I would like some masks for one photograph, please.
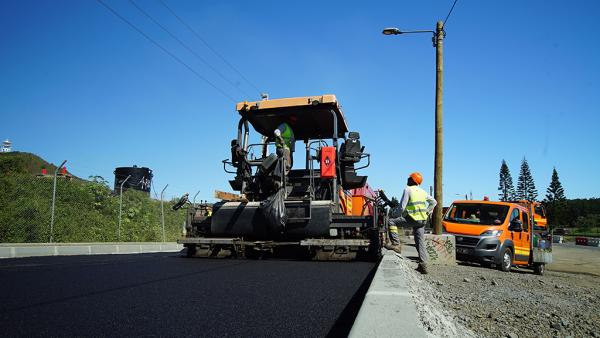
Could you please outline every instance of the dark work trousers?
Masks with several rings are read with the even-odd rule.
[[[413,233],[416,247],[418,252],[419,260],[420,263],[426,264],[427,260],[427,253],[425,247],[425,234],[424,230],[425,226],[425,222],[423,222],[423,224],[419,226],[413,226]]]
[[[415,244],[418,254],[419,262],[425,264],[427,261],[427,253],[425,247],[425,236],[424,229],[427,221],[420,221],[408,220],[403,217],[399,217],[395,218],[390,218],[387,225],[391,228],[409,226],[413,228],[413,233]],[[390,239],[393,245],[401,244],[400,243],[397,230],[395,231],[390,231]]]
[[[291,169],[293,162],[292,154],[289,148],[277,148],[276,152],[279,157],[283,157],[285,162],[285,173],[286,177],[287,175]]]

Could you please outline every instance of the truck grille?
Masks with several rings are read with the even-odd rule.
[[[457,246],[466,246],[475,247],[478,243],[480,239],[481,238],[475,237],[459,236],[455,236]]]

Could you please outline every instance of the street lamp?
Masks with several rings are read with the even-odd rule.
[[[381,32],[385,35],[395,35],[402,34],[402,33],[398,28],[392,27],[388,27],[390,28],[386,28]]]
[[[429,33],[433,34],[432,40],[433,45],[436,49],[436,87],[435,126],[435,149],[434,172],[434,197],[438,203],[433,214],[433,228],[435,234],[442,234],[442,225],[441,225],[443,201],[442,194],[442,170],[443,148],[442,109],[443,62],[443,39],[445,36],[445,32],[443,28],[444,24],[442,21],[437,21],[436,31],[428,30],[423,30],[403,31],[394,27],[386,28],[381,32],[385,35],[395,35],[415,33]]]
[[[421,30],[403,31],[394,27],[388,27],[390,28],[386,28],[381,32],[385,35],[398,35],[402,34],[419,33],[432,33],[435,37],[436,33],[437,32],[430,30]]]

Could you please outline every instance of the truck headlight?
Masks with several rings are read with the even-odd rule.
[[[499,237],[502,233],[504,231],[500,230],[488,230],[482,233],[481,232],[481,236],[492,236]]]

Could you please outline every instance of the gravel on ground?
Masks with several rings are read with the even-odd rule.
[[[454,311],[443,306],[438,296],[439,292],[426,281],[420,273],[415,271],[417,264],[406,258],[399,260],[399,266],[407,281],[409,291],[413,298],[417,311],[417,316],[420,321],[418,325],[424,328],[426,334],[430,337],[463,337],[467,338],[476,337],[475,334],[462,323],[456,321]]]
[[[403,268],[414,286],[412,291],[422,323],[431,336],[440,337],[593,337],[600,337],[600,278],[589,274],[578,274],[549,271],[543,276],[536,275],[530,270],[522,268],[513,268],[512,272],[508,273],[474,264],[461,263],[454,266],[430,266],[428,275],[421,275],[413,270],[416,264],[405,257]]]

